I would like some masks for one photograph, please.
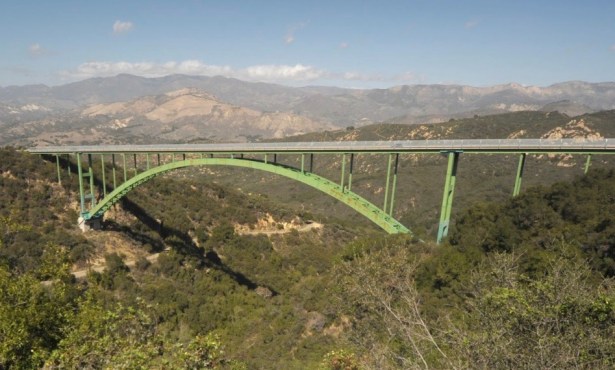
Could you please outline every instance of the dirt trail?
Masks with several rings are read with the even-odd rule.
[[[238,234],[243,235],[257,235],[261,234],[268,235],[273,235],[284,234],[292,232],[293,229],[299,232],[305,232],[309,231],[313,229],[319,229],[323,227],[323,224],[316,222],[310,223],[305,225],[289,229],[283,229],[277,230],[279,229],[267,230],[241,230],[237,231]]]

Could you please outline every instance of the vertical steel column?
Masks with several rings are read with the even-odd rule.
[[[57,174],[58,180],[58,184],[62,185],[61,184],[61,172],[60,168],[59,155],[55,155],[56,159]]]
[[[523,175],[524,166],[526,158],[527,153],[521,153],[520,156],[517,170],[513,192],[513,197],[514,197],[518,196],[520,192],[522,179]]]
[[[122,153],[123,165],[123,172],[124,182],[128,181],[127,180],[127,169],[126,158],[125,153]]]
[[[349,172],[348,181],[348,191],[351,191],[352,183],[353,168],[354,160],[354,153],[351,153],[350,156]]]
[[[344,192],[344,188],[345,172],[346,154],[347,153],[342,153],[341,173],[340,188],[342,192]]]
[[[146,153],[146,169],[149,170],[150,168],[150,153]]]
[[[186,153],[181,154],[184,155],[182,157],[184,162],[186,159]]]
[[[584,170],[584,174],[587,174],[590,166],[591,166],[591,159],[592,155],[590,154],[588,154]]]
[[[313,173],[313,164],[314,154],[312,153],[310,153],[310,161],[309,172],[312,173]]]
[[[383,206],[383,210],[386,215],[387,212],[388,198],[390,179],[391,168],[392,162],[392,153],[389,153],[388,159],[387,170],[384,199]]]
[[[274,153],[273,156],[273,163],[276,163],[277,165],[277,153]]]
[[[70,164],[70,154],[68,154],[66,155],[67,169],[67,173],[69,178],[73,177],[72,176]]]
[[[305,172],[305,153],[302,153],[301,156],[301,173],[304,174]]]
[[[87,212],[85,212],[85,196],[84,192],[83,175],[81,159],[81,153],[76,153],[77,160],[79,188],[81,213],[82,215]]]
[[[135,177],[138,173],[137,162],[137,155],[135,152],[133,155],[134,171],[134,175]]]
[[[264,163],[267,164],[268,162],[268,156],[267,152],[264,156]]]
[[[393,176],[393,180],[392,184],[390,202],[389,211],[389,215],[393,216],[393,211],[396,188],[396,186],[398,169],[399,157],[399,153],[396,153],[394,168]]]
[[[160,153],[157,153],[157,165],[160,166]]]
[[[88,163],[89,169],[88,167],[89,177],[90,192],[91,200],[91,204],[93,208],[96,204],[96,201],[94,184],[93,167],[92,154],[88,154]]]
[[[438,231],[437,240],[438,245],[447,235],[449,228],[450,218],[454,193],[459,152],[448,152],[448,163],[441,210],[441,213]]]
[[[105,169],[104,154],[101,154],[101,162],[102,178],[103,194],[103,198],[106,197],[107,192],[106,189],[106,184]]]
[[[116,169],[115,154],[112,154],[112,169],[113,185],[114,190],[116,187]]]

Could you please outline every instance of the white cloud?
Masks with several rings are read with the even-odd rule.
[[[305,66],[301,64],[297,64],[293,66],[281,65],[262,65],[252,66],[239,71],[238,71],[240,75],[245,75],[248,79],[255,80],[295,80],[305,81],[314,80],[325,77],[327,73],[310,66]]]
[[[60,72],[60,76],[65,80],[78,80],[96,77],[108,77],[120,74],[129,74],[147,77],[158,77],[175,74],[180,74],[200,76],[221,76],[235,78],[247,81],[254,81],[293,84],[311,82],[336,84],[351,81],[356,81],[368,83],[417,83],[423,81],[422,77],[410,72],[387,76],[376,74],[366,74],[358,72],[333,72],[302,64],[288,65],[255,65],[242,68],[233,68],[229,66],[210,65],[198,60],[187,60],[183,61],[170,61],[162,63],[146,62],[130,62],[122,61],[116,62],[98,61],[83,63],[75,69]]]
[[[308,23],[309,22],[304,22],[293,25],[289,28],[284,38],[284,42],[288,45],[293,43],[295,40],[295,33],[300,30],[306,27]]]
[[[349,44],[347,42],[344,42],[340,43],[339,47],[342,49],[345,49],[349,47]]]
[[[113,25],[113,30],[114,34],[118,34],[130,31],[133,27],[133,23],[129,21],[124,21],[116,20],[114,24]]]
[[[470,20],[466,22],[465,21],[464,27],[467,29],[472,29],[478,26],[479,22],[476,20]]]
[[[197,60],[187,60],[182,62],[171,61],[164,63],[140,62],[89,62],[81,64],[74,70],[60,72],[61,76],[67,79],[81,79],[95,77],[108,77],[123,73],[149,77],[158,77],[173,74],[180,74],[210,76],[219,75],[254,81],[269,81],[273,82],[294,81],[309,81],[325,77],[327,73],[314,67],[297,64],[293,66],[287,65],[256,65],[241,69],[234,69],[228,66],[209,65]]]
[[[36,57],[46,54],[46,49],[42,47],[39,43],[34,43],[28,47],[28,51],[31,56]]]

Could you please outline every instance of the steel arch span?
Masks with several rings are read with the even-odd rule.
[[[357,194],[327,179],[309,172],[276,163],[267,163],[255,160],[235,158],[199,158],[195,159],[187,159],[160,165],[149,169],[129,179],[120,185],[96,204],[91,210],[82,214],[82,219],[86,221],[101,218],[110,207],[121,199],[129,192],[142,184],[151,180],[157,176],[175,170],[193,166],[207,166],[216,165],[249,168],[269,172],[295,180],[317,189],[349,206],[389,233],[411,233],[409,229],[381,209]]]

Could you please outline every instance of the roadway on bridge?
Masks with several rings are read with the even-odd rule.
[[[324,142],[285,142],[261,143],[184,144],[123,145],[63,146],[51,146],[28,148],[29,152],[39,154],[65,154],[84,153],[95,154],[118,153],[267,153],[357,153],[365,152],[380,153],[428,153],[454,151],[461,151],[469,153],[509,152],[514,153],[615,153],[615,139],[609,138],[596,140],[576,139],[506,139],[428,140],[384,141],[346,141]]]

